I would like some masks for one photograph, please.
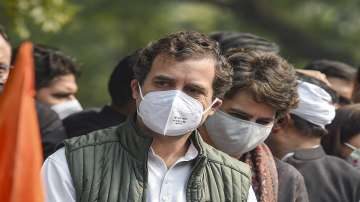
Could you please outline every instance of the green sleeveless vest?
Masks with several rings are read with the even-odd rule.
[[[73,138],[65,141],[65,152],[76,193],[76,201],[81,202],[125,202],[129,201],[134,202],[146,201],[147,175],[147,163],[148,153],[152,140],[151,138],[143,136],[141,131],[136,127],[132,118],[130,118],[119,126],[93,132],[87,135]],[[251,173],[249,167],[245,164],[213,148],[202,141],[197,132],[194,132],[191,136],[192,141],[200,153],[195,160],[195,164],[187,185],[186,195],[187,201],[206,202],[204,201],[221,202],[229,201],[238,202],[245,202],[247,199],[251,181]]]

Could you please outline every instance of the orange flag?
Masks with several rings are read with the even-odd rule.
[[[44,202],[44,196],[40,172],[43,160],[37,114],[36,113],[34,97],[35,93],[34,86],[34,65],[32,51],[32,44],[29,42],[25,42],[20,47],[16,58],[15,67],[11,73],[0,98],[0,202]]]

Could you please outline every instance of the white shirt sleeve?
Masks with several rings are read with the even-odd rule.
[[[247,202],[257,202],[257,199],[253,189],[251,185],[250,187],[248,197],[248,198]]]
[[[70,173],[65,155],[65,150],[66,149],[62,148],[47,158],[43,165],[41,170],[43,178],[45,189],[45,194],[46,202],[75,202],[75,191]]]

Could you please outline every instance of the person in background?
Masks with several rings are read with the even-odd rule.
[[[108,83],[108,91],[110,95],[111,99],[110,105],[106,105],[100,110],[85,110],[71,115],[64,119],[63,123],[65,127],[69,138],[86,134],[96,130],[106,128],[117,125],[125,121],[128,115],[132,114],[136,110],[136,106],[135,101],[132,97],[131,92],[130,82],[134,79],[134,74],[132,69],[135,64],[137,60],[138,50],[132,54],[122,58],[113,71],[111,75],[110,79]]]
[[[341,108],[337,109],[335,119],[331,124],[327,126],[328,134],[322,140],[322,145],[325,151],[329,155],[333,155],[341,158],[345,160],[351,164],[358,169],[360,169],[360,108],[360,104],[356,104],[352,105],[348,105]]]
[[[246,51],[253,50],[263,52],[246,57],[245,53],[237,54],[233,59],[234,73],[233,98],[225,97],[225,102],[229,105],[235,105],[245,111],[248,116],[252,116],[253,122],[264,117],[269,116],[265,111],[271,111],[270,116],[274,113],[277,120],[281,115],[277,113],[281,111],[286,111],[295,106],[297,96],[296,92],[292,86],[295,82],[293,67],[276,54],[280,50],[276,44],[256,35],[233,32],[217,32],[210,36],[218,41],[223,52],[236,51],[239,49]],[[242,160],[244,160],[251,165],[255,176],[252,184],[258,184],[264,178],[267,184],[264,186],[255,186],[256,193],[260,201],[277,200],[280,202],[299,201],[308,201],[303,177],[293,166],[281,161],[273,156],[262,139],[255,143],[251,142],[253,148],[244,152]],[[254,87],[268,86],[268,92],[264,89],[255,92],[251,90],[251,82]],[[236,97],[248,97],[245,103],[235,103]],[[274,76],[283,82],[287,82],[289,86],[279,85],[275,84],[277,80],[270,76]],[[242,145],[248,143],[240,139],[244,135],[250,136],[249,134],[241,134],[239,131],[238,138]],[[256,99],[244,93],[248,87],[251,93],[255,94]],[[237,59],[246,58],[245,63],[240,63]],[[255,102],[260,96],[263,100],[259,102]],[[211,138],[204,138],[211,144]],[[272,68],[277,69],[279,73],[274,72]],[[253,163],[256,159],[262,163]],[[239,150],[242,147],[233,146]],[[253,157],[253,162],[248,159]],[[264,189],[269,189],[274,191],[267,191]],[[255,75],[262,75],[260,78]],[[267,77],[269,82],[265,82]],[[260,110],[264,108],[264,105],[266,110]],[[253,139],[257,136],[251,136]],[[222,151],[228,151],[227,148]],[[213,118],[209,117],[209,121]]]
[[[279,53],[280,49],[278,45],[277,44],[259,36],[255,35],[256,34],[237,32],[228,31],[224,32],[215,32],[211,34],[210,35],[212,39],[220,43],[220,47],[222,52],[225,53],[232,49],[250,49],[257,50],[265,52],[268,52]]]
[[[234,69],[233,84],[230,90],[225,93],[223,104],[220,109],[214,115],[210,117],[200,129],[201,134],[203,138],[207,143],[239,160],[248,163],[252,169],[253,175],[253,185],[258,201],[268,202],[269,201],[308,201],[308,198],[303,177],[295,169],[290,166],[282,166],[282,162],[276,162],[271,152],[264,142],[270,133],[274,123],[297,104],[297,92],[295,71],[292,66],[275,53],[258,51],[238,51],[234,48],[228,55],[228,60]]]
[[[355,103],[360,103],[360,66],[357,71],[356,76],[354,83],[354,88],[352,94],[352,101]]]
[[[76,81],[79,75],[79,69],[73,58],[69,57],[59,50],[41,45],[34,45],[34,53],[36,88],[36,99],[47,105],[51,106],[51,109],[58,113],[61,120],[73,113],[81,111],[82,107],[74,95],[78,92],[78,87]]]
[[[356,71],[353,67],[347,64],[341,62],[329,60],[314,60],[303,69],[310,70],[316,70],[321,72],[326,75],[327,79],[331,83],[331,88],[337,92],[338,96],[338,105],[341,106],[351,104],[351,100],[354,82]]]
[[[166,201],[176,202],[215,201],[230,201],[234,202],[257,201],[251,186],[251,175],[249,167],[245,163],[240,162],[204,143],[196,129],[210,116],[213,115],[222,102],[219,98],[231,86],[232,78],[232,69],[221,54],[217,43],[201,33],[191,31],[173,33],[149,45],[142,50],[134,67],[135,79],[131,81],[132,97],[136,100],[137,114],[128,117],[127,121],[117,126],[95,131],[89,134],[73,138],[65,141],[65,147],[58,150],[45,161],[42,170],[46,192],[47,201],[107,201],[111,202],[122,201],[147,201],[151,202]]]
[[[65,130],[63,126],[61,121],[58,116],[57,113],[50,109],[50,107],[44,104],[37,100],[35,100],[35,105],[39,122],[39,127],[41,135],[43,150],[44,159],[54,152],[58,144],[60,144],[66,137]],[[10,42],[6,35],[4,31],[0,29],[0,86],[1,84],[0,91],[0,95],[9,74],[10,69],[9,69],[14,61],[16,56],[16,49],[12,55]]]
[[[281,119],[277,123],[274,127],[271,134],[267,140],[267,143],[276,157],[280,158],[297,168],[304,177],[309,197],[309,201],[315,202],[319,201],[336,202],[340,201],[345,202],[352,202],[360,200],[360,171],[355,168],[341,159],[332,156],[326,155],[320,143],[322,138],[327,134],[325,126],[331,123],[335,116],[335,107],[332,98],[333,91],[327,87],[327,85],[311,77],[299,75],[298,94],[299,92],[299,104],[297,108],[293,109]]]
[[[3,90],[4,86],[6,82],[7,81],[11,66],[11,47],[10,42],[6,34],[1,26],[0,27],[0,95]]]

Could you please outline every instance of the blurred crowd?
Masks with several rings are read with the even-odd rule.
[[[33,50],[35,77],[35,98],[45,161],[42,169],[47,201],[220,201],[299,202],[303,201],[340,202],[359,202],[360,196],[360,71],[348,64],[328,58],[311,61],[303,67],[294,67],[282,57],[281,48],[276,43],[251,33],[220,31],[207,35],[192,31],[172,33],[120,59],[108,80],[108,90],[111,100],[100,108],[84,109],[77,97],[80,68],[75,58],[54,47],[34,43]],[[0,30],[0,92],[5,89],[8,76],[13,69],[17,48],[13,47],[4,30]]]

